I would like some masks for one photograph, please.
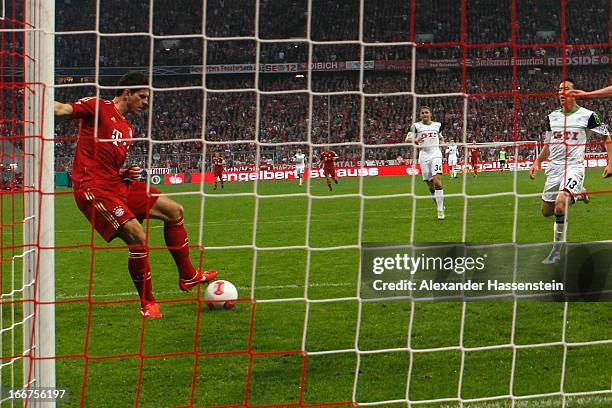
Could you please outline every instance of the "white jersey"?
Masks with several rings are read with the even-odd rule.
[[[447,147],[446,153],[449,160],[457,160],[458,156],[458,147],[457,145],[453,143]]]
[[[603,125],[598,115],[592,111],[578,106],[575,110],[567,114],[563,113],[562,109],[556,110],[548,115],[548,131],[545,140],[550,149],[549,159],[552,165],[573,166],[578,166],[582,167],[585,155],[585,149],[588,136],[592,130],[605,135],[608,134],[607,128]]]
[[[305,161],[306,155],[302,153],[296,153],[293,159],[296,164],[296,167],[303,168],[305,167]]]
[[[442,126],[440,122],[433,122],[426,124],[421,121],[412,125],[410,129],[410,133],[412,136],[413,140],[418,141],[419,151],[419,162],[424,162],[439,158],[440,160],[442,157],[442,153],[440,149],[440,138]]]

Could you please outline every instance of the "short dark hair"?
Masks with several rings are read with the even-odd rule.
[[[430,113],[432,113],[432,109],[428,106],[426,105],[422,105],[421,107],[420,105],[419,112],[424,109],[426,109],[430,111]]]
[[[576,83],[573,79],[574,78],[569,77],[565,78],[562,82],[571,82],[575,87]]]
[[[123,88],[117,89],[116,95],[119,96],[122,94],[125,89],[127,89],[133,92],[148,87],[148,80],[147,76],[143,73],[139,71],[130,71],[122,76],[117,84]]]

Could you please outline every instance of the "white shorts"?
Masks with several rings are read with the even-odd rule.
[[[305,167],[306,166],[296,166],[295,171],[297,177],[298,177],[304,173]]]
[[[442,158],[438,157],[425,161],[419,163],[421,167],[423,179],[424,181],[428,181],[432,180],[433,176],[437,175],[442,173]]]
[[[585,174],[583,166],[574,166],[570,167],[562,166],[557,166],[551,165],[545,170],[546,180],[544,190],[542,194],[542,200],[546,202],[554,202],[559,192],[562,191],[567,190],[573,197],[581,192],[583,188],[583,183]]]
[[[456,166],[457,164],[457,159],[456,157],[454,158],[449,158],[448,161],[448,165],[451,166]]]

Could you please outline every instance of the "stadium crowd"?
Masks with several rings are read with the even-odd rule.
[[[416,59],[462,58],[465,49],[458,43],[463,39],[469,44],[492,44],[488,47],[467,48],[466,57],[502,58],[511,56],[610,55],[610,48],[596,45],[609,42],[609,0],[567,0],[565,38],[568,45],[595,44],[583,48],[561,47],[561,12],[558,0],[527,0],[516,3],[515,43],[524,45],[543,44],[533,48],[513,48],[512,0],[468,0],[463,25],[460,5],[444,0],[415,0],[415,18],[411,19],[411,1],[364,1],[362,37],[359,32],[360,1],[312,2],[312,15],[308,19],[306,0],[261,0],[258,19],[253,0],[207,0],[205,13],[190,0],[131,1],[107,0],[100,2],[99,19],[95,19],[97,1],[57,0],[56,8],[56,39],[56,66],[62,68],[95,67],[99,39],[99,66],[145,69],[150,66],[197,66],[205,63],[209,65],[254,63],[258,51],[260,63],[307,63],[310,54],[313,62],[350,61],[366,60],[381,61],[410,61],[413,52],[409,46],[386,44],[410,40],[412,28],[418,44]],[[540,140],[545,126],[545,115],[559,106],[554,91],[561,78],[561,68],[542,66],[518,67],[515,77],[512,67],[467,68],[465,78],[461,68],[416,69],[415,84],[416,98],[411,95],[411,72],[405,64],[391,70],[347,71],[313,71],[310,79],[307,73],[260,73],[257,77],[251,73],[206,75],[206,103],[199,73],[163,76],[155,74],[152,100],[149,115],[134,119],[137,136],[151,139],[136,142],[130,153],[132,162],[148,163],[150,154],[152,166],[198,170],[214,151],[222,151],[229,163],[255,163],[258,156],[285,163],[296,146],[264,145],[288,142],[357,143],[392,146],[365,148],[366,158],[381,160],[412,159],[412,148],[394,145],[402,142],[413,119],[414,103],[432,106],[435,120],[443,122],[445,138],[462,141],[465,126],[466,142],[487,143]],[[63,171],[70,168],[78,124],[71,121],[56,121],[56,168]],[[612,83],[608,65],[596,66],[569,66],[567,72],[581,89],[595,89]],[[57,100],[70,101],[96,93],[93,86],[56,88]],[[585,106],[600,113],[606,123],[611,121],[609,100],[584,101]],[[334,147],[342,159],[355,160],[362,156],[360,144]],[[314,44],[311,48],[306,39],[308,23],[312,41],[356,41],[342,44]],[[482,158],[494,157],[496,148],[484,149]],[[522,149],[518,156],[533,157],[534,149]],[[193,35],[189,38],[154,38],[150,36]],[[101,78],[102,85],[113,85],[114,77]],[[187,86],[195,87],[188,90],[162,89]],[[97,28],[101,36],[83,32]],[[112,97],[112,92],[102,89],[101,96]],[[602,148],[596,144],[588,149],[598,151]],[[468,95],[465,113],[463,93]],[[138,33],[118,37],[115,33]],[[361,39],[369,44],[364,47],[357,42]],[[255,34],[265,41],[255,42]],[[432,47],[430,43],[450,43]],[[529,96],[536,92],[550,95]]]
[[[317,94],[312,96],[312,103],[307,92],[259,94],[252,90],[244,89],[239,92],[208,92],[206,99],[206,119],[203,118],[203,94],[201,89],[154,91],[150,113],[152,117],[149,135],[147,115],[135,118],[134,123],[138,137],[152,139],[137,142],[130,153],[136,162],[148,163],[148,148],[152,145],[152,167],[172,167],[195,170],[201,167],[202,137],[208,142],[207,154],[221,150],[230,162],[249,163],[256,162],[257,142],[262,143],[259,155],[283,163],[295,146],[280,145],[272,147],[264,144],[280,144],[290,142],[304,142],[307,149],[310,120],[310,141],[315,144],[356,143],[340,149],[345,158],[352,160],[361,157],[361,134],[366,145],[386,145],[401,144],[413,119],[413,98],[409,93],[407,74],[379,73],[365,77],[364,90],[373,94],[362,97],[359,93]],[[452,70],[444,73],[426,70],[417,72],[416,92],[427,96],[417,98],[417,105],[425,104],[433,107],[434,119],[443,123],[445,138],[462,142],[464,125],[468,142],[487,143],[540,140],[545,130],[545,116],[559,106],[554,89],[560,78],[559,69],[543,69],[522,70],[517,80],[518,98],[512,96],[512,75],[505,75],[498,70],[482,69],[469,71],[467,109],[464,114],[464,97],[456,92],[461,89],[460,75]],[[70,121],[59,121],[56,128],[58,169],[69,169],[78,124]],[[570,74],[582,88],[591,89],[606,85],[610,79],[600,68],[572,68]],[[366,157],[391,160],[401,156],[406,159],[412,158],[412,149],[406,146],[366,147]],[[583,102],[586,106],[600,113],[604,121],[610,122],[610,101],[603,99]],[[79,88],[58,88],[56,97],[60,100],[74,100],[93,93]],[[354,74],[340,72],[325,80],[339,92]],[[288,89],[295,76],[261,77],[260,82],[272,81],[277,88]],[[223,78],[223,88],[238,87],[249,81],[249,74]],[[169,79],[159,83],[166,88],[182,86],[182,79]],[[483,158],[495,156],[496,148],[483,150]],[[520,151],[521,157],[533,157],[534,148]],[[594,143],[588,150],[600,151],[602,146]],[[454,82],[459,86],[448,89],[443,84]],[[534,93],[548,93],[549,96],[530,97]],[[450,93],[455,95],[428,96],[433,93]],[[399,95],[385,95],[397,91],[407,92]],[[229,145],[223,141],[240,142]],[[361,103],[365,106],[361,118]],[[215,75],[207,79],[213,83]]]
[[[59,0],[56,9],[57,32],[69,32],[57,36],[57,50],[80,49],[79,53],[57,52],[57,66],[94,67],[96,52],[96,34],[76,34],[85,30],[97,30],[103,34],[100,38],[100,65],[109,67],[124,66],[148,66],[151,48],[149,33],[159,36],[192,35],[192,38],[154,38],[152,63],[156,66],[179,65],[201,65],[203,57],[203,19],[201,7],[194,7],[191,0],[136,1],[106,0],[100,3],[99,23],[96,27],[96,0],[80,0],[75,8],[76,0]],[[501,57],[513,55],[512,0],[472,0],[466,2],[465,20],[462,25],[460,4],[444,0],[415,0],[415,20],[411,22],[411,2],[365,0],[363,14],[363,41],[371,44],[409,41],[413,24],[416,41],[420,43],[454,43],[455,46],[427,48],[424,52],[431,58],[461,57],[464,51],[459,45],[463,37],[468,44],[491,44],[490,47],[470,49],[471,56]],[[310,39],[317,41],[358,41],[361,37],[359,31],[360,9],[358,0],[339,0],[332,2],[313,2],[311,19],[307,19],[307,2],[303,0],[261,0],[260,5],[258,35],[264,40],[285,39],[303,39],[294,43],[261,43],[260,61],[281,62],[302,62],[308,60],[307,25],[311,24]],[[205,34],[210,39],[206,44],[208,64],[226,63],[251,63],[255,61],[255,2],[251,0],[212,0],[206,2]],[[562,40],[561,3],[557,0],[525,0],[516,3],[515,43],[522,45],[542,43],[542,47],[518,49],[520,55],[561,56],[564,49],[556,45]],[[610,3],[606,0],[568,0],[566,4],[565,39],[568,46],[609,43],[610,24],[609,13]],[[330,45],[318,44],[313,47],[313,60],[359,60],[359,43]],[[411,53],[409,47],[375,47],[377,59],[406,59]],[[587,55],[609,53],[609,49],[594,46],[585,48],[571,48],[565,53]],[[153,7],[153,19],[149,18],[149,7]],[[128,33],[133,35],[115,36],[116,33]],[[250,37],[240,41],[236,37]]]

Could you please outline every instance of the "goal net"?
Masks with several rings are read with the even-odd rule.
[[[0,49],[0,83],[1,99],[0,128],[2,148],[0,156],[2,232],[2,257],[0,271],[1,278],[0,341],[2,356],[0,367],[0,405],[54,406],[51,398],[29,399],[34,389],[45,392],[52,390],[55,384],[54,265],[54,172],[53,123],[49,109],[53,102],[54,62],[53,32],[54,8],[38,1],[3,1],[0,23],[1,38]]]
[[[363,267],[367,245],[476,244],[512,250],[499,259],[517,274],[524,264],[516,247],[527,245],[540,263],[551,248],[553,221],[541,217],[542,170],[531,182],[527,172],[545,145],[547,115],[560,107],[558,84],[569,76],[584,90],[610,85],[612,7],[609,0],[501,0],[323,1],[59,0],[54,3],[14,0],[2,2],[0,86],[3,181],[2,199],[1,406],[26,406],[251,407],[369,406],[410,407],[606,407],[612,402],[610,302],[522,302],[515,296],[478,302],[366,294]],[[174,264],[166,249],[162,222],[145,220],[154,292],[164,315],[163,319],[141,319],[140,302],[127,272],[127,246],[118,239],[106,244],[82,215],[72,199],[71,172],[79,129],[79,121],[53,120],[52,101],[71,102],[91,96],[112,100],[120,77],[133,69],[147,74],[151,93],[147,113],[128,116],[136,134],[126,162],[146,169],[145,183],[183,206],[193,263],[237,285],[240,299],[232,310],[209,311],[201,287],[187,294],[178,291]],[[567,214],[567,241],[610,243],[607,221],[612,188],[600,175],[606,163],[604,139],[590,138],[586,144],[586,182],[593,203],[572,205]],[[417,147],[404,139],[427,105],[444,137],[442,168],[443,220],[432,200],[439,196],[423,182]],[[336,152],[336,180],[327,179],[318,162],[327,148]],[[578,101],[610,124],[610,99]],[[55,390],[58,398],[25,400],[13,391],[26,388]],[[213,183],[212,158],[217,153],[225,159],[224,183]],[[296,180],[294,156],[299,150],[306,155],[305,180]],[[458,146],[457,175],[452,177],[447,146]]]

